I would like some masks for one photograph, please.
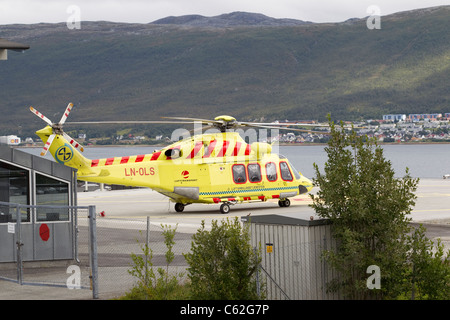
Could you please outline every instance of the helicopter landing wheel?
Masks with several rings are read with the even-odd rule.
[[[175,206],[175,211],[178,212],[183,212],[185,205],[181,203],[176,203]]]
[[[283,199],[285,200],[280,200],[278,201],[278,205],[281,207],[289,207],[291,203],[289,199]]]
[[[220,207],[220,212],[223,214],[228,214],[230,212],[230,208],[229,204],[225,203],[223,203]]]

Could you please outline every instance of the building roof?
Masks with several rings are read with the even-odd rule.
[[[246,222],[258,224],[265,224],[288,225],[305,226],[309,227],[312,226],[325,225],[330,223],[330,221],[326,219],[320,219],[308,220],[300,218],[296,218],[280,215],[273,214],[269,215],[261,215],[248,217],[244,216],[240,218],[242,222]]]
[[[72,181],[75,169],[69,167],[51,160],[42,157],[36,156],[26,152],[4,145],[0,145],[0,160],[2,160],[25,167],[25,168],[32,169],[51,176],[59,178],[66,181]]]
[[[26,50],[30,48],[30,46],[28,45],[26,45],[15,42],[10,41],[2,38],[0,38],[0,50],[4,49],[15,50]]]

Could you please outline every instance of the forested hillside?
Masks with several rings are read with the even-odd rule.
[[[57,121],[69,101],[76,105],[70,120],[134,120],[157,119],[161,116],[184,116],[210,118],[222,114],[232,115],[240,120],[313,119],[324,120],[329,112],[334,119],[380,118],[385,113],[407,113],[450,112],[450,6],[399,13],[381,17],[381,30],[368,30],[365,19],[329,24],[302,23],[298,25],[204,26],[191,26],[183,24],[130,24],[107,22],[81,22],[81,29],[69,30],[65,24],[0,25],[0,37],[30,45],[30,49],[22,53],[9,53],[7,61],[0,61],[0,107],[2,111],[2,131],[19,127],[37,129],[44,124],[27,110],[30,105]]]

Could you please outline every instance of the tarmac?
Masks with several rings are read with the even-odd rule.
[[[173,205],[163,196],[149,189],[133,189],[129,190],[78,192],[78,206],[95,205],[97,213],[103,212],[107,217],[116,218],[145,219],[149,216],[152,224],[158,225],[162,223],[172,225],[178,225],[177,231],[189,234],[195,233],[203,220],[207,226],[213,220],[251,215],[277,214],[285,216],[307,219],[314,219],[318,218],[312,209],[308,206],[311,202],[307,195],[298,196],[292,199],[290,208],[280,208],[275,201],[270,201],[252,204],[240,204],[232,207],[230,213],[226,215],[220,214],[218,205],[212,205],[194,204],[186,207],[183,213],[175,212]],[[450,179],[422,179],[416,192],[417,200],[411,215],[413,224],[423,224],[427,229],[427,236],[432,240],[440,238],[446,249],[450,250]],[[117,298],[117,294],[104,294],[100,293],[97,299],[93,299],[93,292],[88,289],[70,289],[63,285],[55,287],[47,285],[25,284],[21,285],[13,281],[0,279],[0,300],[105,300]]]

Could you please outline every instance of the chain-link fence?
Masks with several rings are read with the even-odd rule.
[[[89,207],[62,206],[33,206],[0,202],[0,279],[13,281],[22,285],[26,284],[67,287],[69,265],[79,265],[77,259],[78,249],[77,216],[88,216]],[[91,288],[89,276],[83,277],[84,273],[76,279],[78,287],[87,289]]]
[[[14,204],[0,202],[0,279],[15,282],[21,285],[34,285],[64,287],[70,289],[93,290],[93,298],[104,297],[119,297],[132,288],[136,281],[129,273],[132,267],[131,254],[143,255],[142,247],[147,243],[152,252],[152,267],[167,267],[169,272],[178,274],[185,271],[187,265],[182,255],[190,250],[192,234],[176,232],[174,238],[175,244],[172,250],[176,256],[168,267],[164,256],[168,249],[164,242],[163,227],[147,219],[116,219],[103,217],[95,212],[95,207],[37,206]],[[176,229],[176,225],[168,228]]]
[[[171,275],[183,273],[187,279],[186,269],[188,266],[183,255],[191,251],[192,233],[175,232],[173,249],[174,258],[168,267],[165,254],[168,250],[163,233],[165,228],[175,229],[177,226],[162,226],[151,221],[149,217],[133,220],[129,219],[109,218],[95,212],[95,207],[34,206],[0,203],[0,279],[26,284],[66,287],[92,291],[92,297],[97,298],[121,297],[138,282],[129,272],[133,267],[132,254],[144,256],[143,246],[148,245],[152,252],[151,267],[165,267]],[[295,299],[329,299],[337,298],[326,293],[325,284],[333,277],[329,269],[321,257],[322,250],[327,248],[329,236],[325,226],[309,227],[303,231],[302,226],[264,225],[251,224],[252,243],[257,248],[261,246],[262,262],[258,275],[263,295],[270,300]]]
[[[97,233],[99,292],[101,294],[116,296],[122,295],[133,287],[137,280],[130,275],[129,270],[133,268],[131,254],[143,255],[143,247],[146,243],[152,252],[151,264],[155,269],[159,267],[167,267],[165,255],[168,249],[164,242],[163,230],[161,225],[151,222],[150,218],[137,220],[97,217],[96,224]],[[175,243],[172,249],[175,256],[168,269],[169,273],[174,274],[184,272],[187,266],[183,254],[188,253],[191,247],[191,240],[192,234],[184,233],[176,231],[174,239]],[[87,244],[83,236],[80,236],[80,256],[88,256]],[[86,228],[80,227],[80,234],[87,232]],[[176,225],[169,228],[175,229]]]

